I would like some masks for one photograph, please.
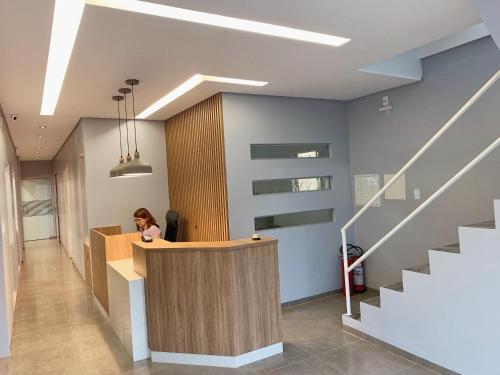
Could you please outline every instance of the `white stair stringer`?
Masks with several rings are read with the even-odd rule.
[[[496,223],[499,227],[495,228],[492,222],[458,227],[460,249],[429,250],[430,273],[415,272],[407,270],[403,271],[403,291],[380,287],[380,307],[361,302],[361,315],[360,320],[344,315],[343,320],[344,324],[375,338],[443,367],[462,374],[500,374],[500,200],[494,201]]]

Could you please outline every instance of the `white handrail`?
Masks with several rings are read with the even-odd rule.
[[[374,245],[360,258],[350,266],[348,264],[346,231],[392,184],[422,156],[449,128],[453,126],[460,117],[494,84],[500,77],[500,70],[498,70],[464,105],[456,114],[451,117],[448,121],[418,152],[387,182],[382,189],[369,200],[366,205],[359,210],[341,229],[343,255],[344,277],[346,300],[347,315],[352,315],[350,297],[349,272],[351,271],[399,230],[403,226],[452,185],[458,179],[499,145],[500,138],[495,141],[466,166],[407,217]]]

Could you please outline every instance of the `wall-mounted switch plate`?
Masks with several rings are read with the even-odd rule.
[[[420,189],[417,188],[413,190],[414,199],[416,200],[420,200],[421,198]]]

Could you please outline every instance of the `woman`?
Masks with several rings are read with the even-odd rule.
[[[147,209],[143,208],[138,208],[134,213],[134,220],[138,231],[141,231],[143,236],[148,235],[154,238],[161,238],[161,232],[159,227],[154,218]]]

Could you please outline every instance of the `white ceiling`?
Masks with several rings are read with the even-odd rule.
[[[81,117],[115,117],[115,104],[110,98],[128,77],[142,80],[136,91],[136,108],[138,113],[196,73],[270,82],[266,87],[247,87],[215,83],[204,83],[149,118],[163,120],[219,91],[347,100],[412,82],[406,79],[365,73],[358,69],[449,35],[481,22],[470,0],[387,0],[383,1],[345,0],[330,1],[322,0],[163,0],[158,3],[276,24],[351,38],[350,42],[338,48],[278,38],[92,6],[86,6],[65,80],[54,116],[39,116],[50,37],[54,0],[0,0],[0,102],[6,114],[19,114],[18,121],[6,118],[22,161],[34,159],[36,134],[44,134],[40,159],[51,159]],[[47,125],[47,129],[39,130],[39,125]]]

